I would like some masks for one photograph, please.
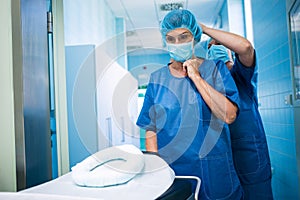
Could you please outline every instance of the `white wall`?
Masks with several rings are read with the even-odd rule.
[[[111,117],[113,137],[113,144],[116,145],[122,143],[129,143],[133,142],[139,145],[139,137],[136,142],[131,134],[137,134],[135,123],[132,122],[133,115],[137,113],[137,93],[132,95],[132,99],[126,99],[127,91],[137,90],[137,81],[126,71],[127,67],[126,51],[124,30],[126,26],[123,19],[115,16],[111,9],[105,0],[64,0],[64,19],[65,41],[65,46],[95,45],[96,59],[96,87],[97,98],[97,111],[99,136],[99,149],[108,146],[107,129],[107,118]],[[116,109],[118,113],[117,119],[113,119],[114,115],[112,109]],[[120,84],[124,77],[128,79],[128,83]],[[116,100],[112,97],[117,94],[123,97]],[[125,87],[129,90],[120,90],[119,87]],[[125,91],[121,94],[115,91]],[[114,107],[118,107],[119,105],[123,105],[120,109]],[[116,106],[111,104],[116,101]],[[83,61],[81,68],[85,63]],[[122,121],[120,123],[120,117]]]
[[[89,44],[98,45],[102,43],[110,37],[116,34],[115,23],[115,17],[112,12],[108,6],[105,0],[64,0],[64,15],[65,45],[72,45]]]

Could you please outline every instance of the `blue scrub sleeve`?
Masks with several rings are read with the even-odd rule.
[[[236,84],[240,84],[244,85],[243,89],[247,89],[247,91],[246,91],[249,96],[256,96],[257,94],[257,80],[258,76],[256,58],[256,51],[254,55],[255,57],[255,59],[254,66],[250,67],[245,67],[247,66],[243,65],[239,59],[239,58],[238,54],[235,54],[236,59],[235,60],[234,64],[230,72],[234,78],[234,80],[238,83]]]
[[[150,78],[150,81],[147,87],[142,108],[140,114],[136,123],[136,125],[145,130],[153,131],[156,132],[155,119],[154,113],[156,113],[152,110],[154,109],[153,104],[154,106],[154,87],[152,79],[152,75]]]

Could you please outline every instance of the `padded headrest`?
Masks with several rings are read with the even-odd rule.
[[[127,144],[125,145],[115,146],[107,148],[96,153],[86,158],[86,159],[72,167],[72,177],[74,181],[77,185],[83,186],[94,187],[103,187],[122,184],[126,183],[133,178],[143,170],[145,162],[143,153],[136,147],[133,145]]]

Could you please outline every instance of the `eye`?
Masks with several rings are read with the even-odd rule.
[[[192,35],[188,33],[184,33],[178,36],[178,40],[181,42],[185,42],[189,40],[190,39]]]
[[[176,41],[175,37],[167,35],[166,37],[166,41],[169,43],[175,43]]]
[[[184,41],[187,40],[188,36],[187,34],[181,34],[183,35],[179,35],[179,39],[180,41]]]

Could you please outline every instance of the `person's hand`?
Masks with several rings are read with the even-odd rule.
[[[188,76],[188,77],[192,79],[198,76],[200,77],[200,74],[198,69],[201,64],[204,61],[201,59],[197,58],[193,58],[188,60],[183,63],[183,71],[184,69]]]

